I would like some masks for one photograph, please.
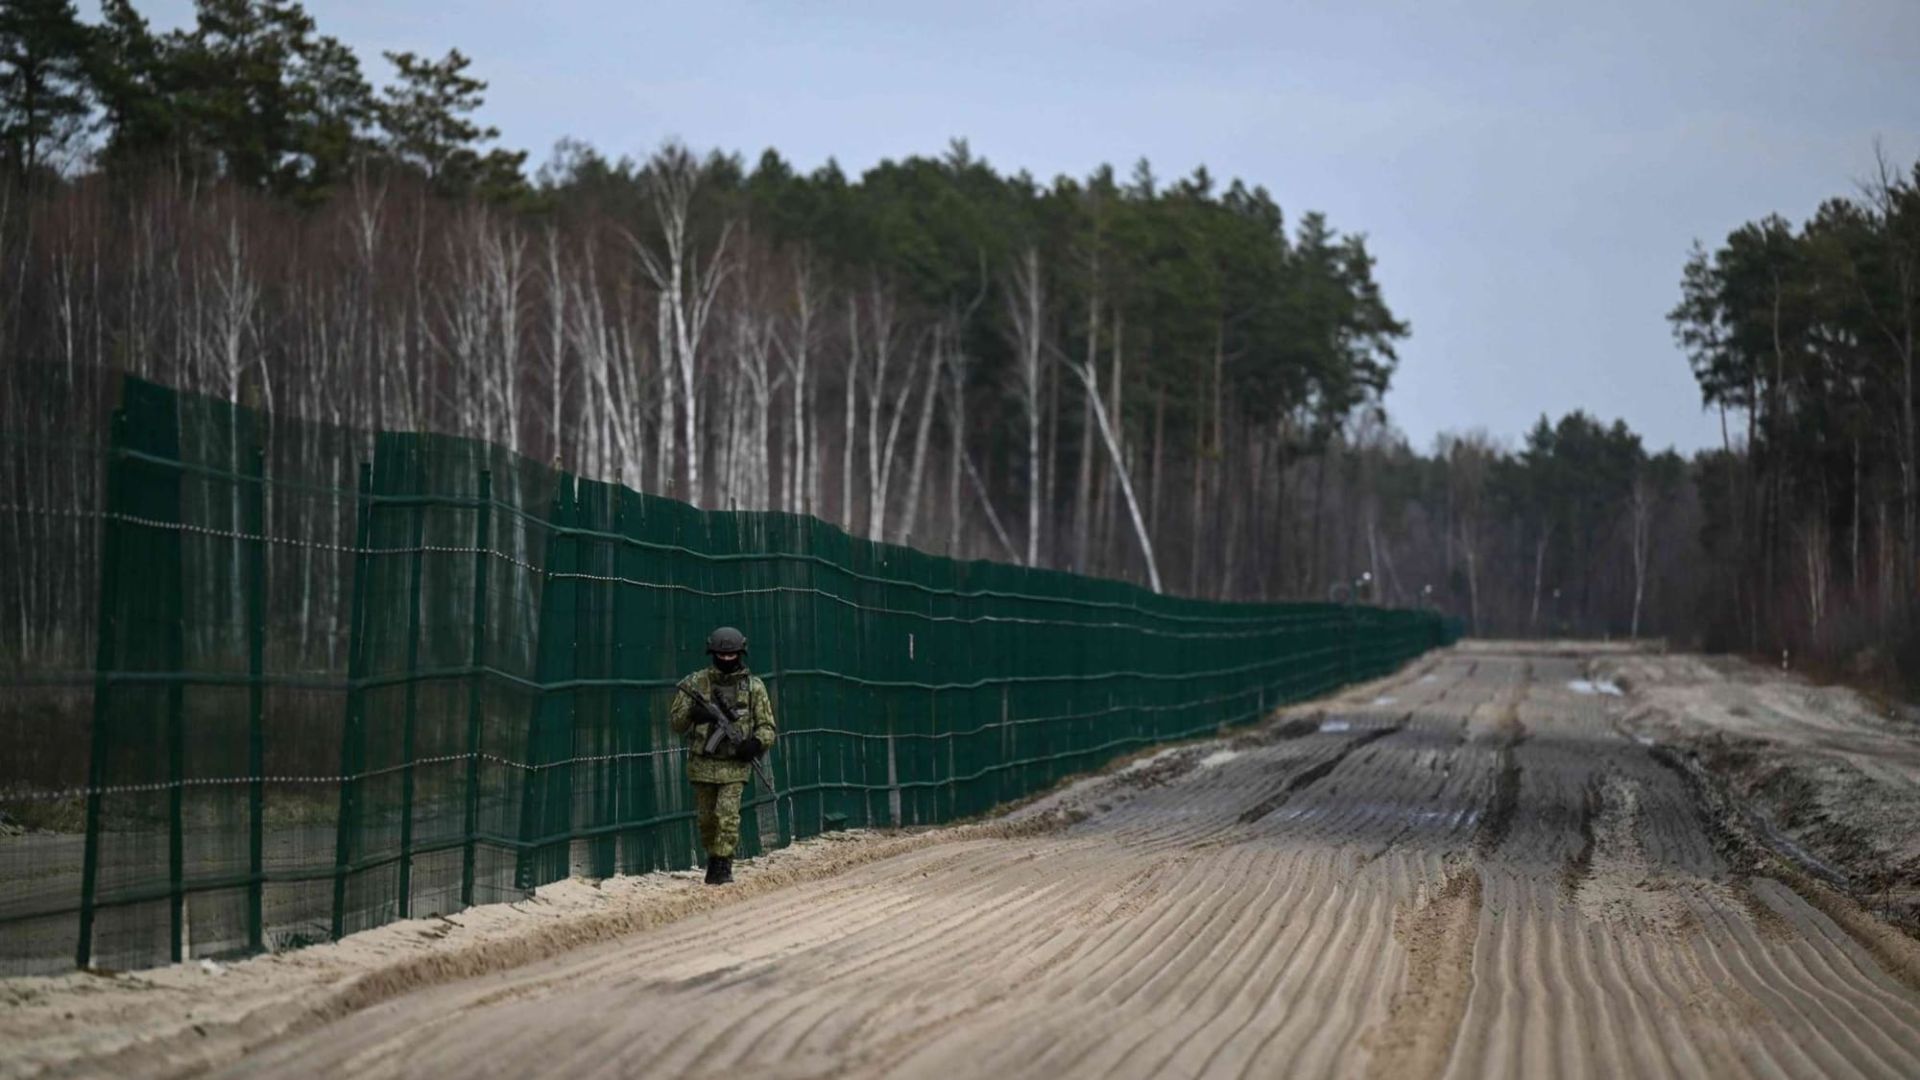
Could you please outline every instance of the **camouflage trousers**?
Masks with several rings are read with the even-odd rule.
[[[699,833],[702,846],[709,856],[732,857],[738,842],[741,820],[740,806],[744,783],[716,783],[693,782]]]

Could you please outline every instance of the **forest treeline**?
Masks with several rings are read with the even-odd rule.
[[[1913,639],[1915,182],[1893,173],[1797,230],[1770,218],[1693,257],[1673,323],[1729,433],[1725,446],[1690,459],[1648,451],[1627,427],[1580,414],[1539,421],[1516,448],[1467,432],[1417,452],[1393,429],[1382,404],[1410,328],[1381,295],[1365,238],[1310,212],[1290,217],[1264,187],[1135,167],[1046,180],[994,167],[964,144],[852,173],[665,145],[637,160],[565,140],[534,170],[475,119],[486,89],[463,55],[387,54],[390,82],[376,89],[355,54],[287,0],[200,0],[192,27],[159,34],[124,0],[88,24],[66,0],[17,0],[1,18],[0,346],[14,371],[120,369],[230,400],[350,427],[434,430],[489,439],[582,473],[711,506],[815,513],[861,535],[943,551],[1126,578],[1167,591],[1230,598],[1359,598],[1452,610],[1483,634],[1651,635],[1770,654],[1782,648],[1896,672]],[[49,478],[27,448],[60,418],[8,407],[10,506],[80,500],[98,477]],[[59,590],[25,560],[0,588],[22,598],[0,650],[19,657],[63,651]],[[26,552],[49,519],[15,509],[7,541]]]
[[[1831,198],[1799,227],[1775,214],[1742,226],[1713,249],[1699,244],[1685,263],[1680,302],[1669,315],[1709,407],[1719,411],[1726,446],[1696,460],[1693,479],[1707,515],[1700,541],[1713,604],[1708,613],[1720,639],[1754,651],[1796,647],[1820,656],[1845,657],[1859,669],[1885,668],[1920,686],[1920,632],[1915,629],[1920,572],[1915,350],[1920,343],[1920,162],[1904,172],[1878,153],[1876,170],[1849,196]]]

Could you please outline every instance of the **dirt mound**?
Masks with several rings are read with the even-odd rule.
[[[1920,930],[1920,728],[1850,689],[1815,686],[1784,674],[1728,658],[1650,657],[1621,661],[1605,659],[1595,665],[1631,688],[1621,730],[1692,757],[1712,783],[1722,786],[1729,804],[1763,846],[1908,930]]]

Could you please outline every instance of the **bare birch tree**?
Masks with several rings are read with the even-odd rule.
[[[1017,387],[1026,427],[1027,469],[1026,497],[1027,515],[1025,565],[1038,565],[1041,535],[1041,448],[1043,357],[1045,296],[1038,247],[1030,244],[1025,248],[1013,266],[1007,298],[1008,317],[1013,330]]]
[[[1081,383],[1087,401],[1091,403],[1094,418],[1113,473],[1116,479],[1147,569],[1150,587],[1156,594],[1164,591],[1152,541],[1135,492],[1128,467],[1115,431],[1115,427],[1100,396],[1097,373],[1090,362],[1076,363],[1062,358]]]
[[[1644,475],[1636,478],[1631,491],[1629,506],[1630,547],[1633,571],[1633,593],[1629,635],[1636,640],[1639,636],[1645,591],[1651,555],[1654,499],[1649,478]]]
[[[634,239],[633,245],[660,296],[662,350],[672,358],[673,385],[679,396],[680,451],[684,454],[687,499],[697,504],[703,501],[700,415],[703,353],[701,346],[719,290],[733,268],[729,242],[732,223],[723,224],[713,249],[702,259],[690,226],[693,202],[702,180],[702,167],[686,147],[671,143],[656,154],[647,166],[649,196],[662,243],[660,252]]]
[[[819,467],[816,429],[813,420],[816,393],[811,363],[818,333],[818,313],[823,304],[817,271],[811,253],[803,249],[791,258],[792,305],[789,332],[775,338],[789,386],[789,421],[782,472],[782,507],[789,512],[799,514],[816,512]]]
[[[586,456],[591,469],[643,484],[646,473],[646,398],[659,390],[648,380],[637,345],[644,331],[629,314],[625,304],[610,310],[597,280],[597,248],[590,239],[585,245],[580,268],[568,282],[567,334],[582,369],[586,386],[586,414],[593,426],[593,445]]]
[[[868,309],[869,330],[864,377],[866,422],[866,456],[869,490],[867,536],[883,540],[899,435],[921,365],[919,356],[906,356],[904,371],[896,371],[902,360],[896,298],[876,279],[870,281]],[[889,385],[898,374],[898,386]]]
[[[945,324],[936,324],[932,331],[924,388],[918,416],[904,509],[904,518],[896,540],[902,544],[911,543],[921,508],[922,487],[937,392],[942,382],[947,337]]]

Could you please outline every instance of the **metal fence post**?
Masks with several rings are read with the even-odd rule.
[[[578,626],[589,625],[595,630],[592,677],[603,680],[613,677],[611,638],[612,599],[618,588],[611,563],[617,557],[618,545],[609,545],[603,538],[580,544],[577,570],[588,571],[588,551],[595,552],[592,568],[601,571],[601,581],[583,581],[578,590],[584,601],[585,618],[576,615],[574,672],[579,675],[582,664],[578,650]],[[584,766],[595,786],[594,828],[605,829],[614,823],[616,814],[617,760],[611,758]],[[593,714],[598,723],[594,741],[595,752],[603,755],[613,753],[617,730],[617,692],[611,688],[592,691],[597,704]],[[605,532],[612,524],[614,490],[604,485],[594,485],[590,513],[583,505],[575,522]],[[613,831],[601,831],[589,843],[592,875],[600,879],[615,874],[618,838]],[[575,486],[577,507],[586,502],[579,495],[584,482],[569,476]],[[577,741],[580,710],[577,699],[573,708],[575,735]],[[581,766],[569,767],[569,775],[577,775]]]
[[[167,748],[169,785],[168,808],[169,827],[168,858],[169,865],[171,958],[176,964],[184,959],[185,937],[184,842],[185,742],[184,677],[185,655],[184,639],[185,601],[183,583],[184,535],[177,529],[159,545],[161,554],[166,670],[172,676],[167,687]],[[179,495],[177,473],[169,501],[174,523],[183,525],[184,514]]]
[[[1343,634],[1345,648],[1343,652],[1344,662],[1341,684],[1351,684],[1355,677],[1355,657],[1357,630],[1357,614],[1354,606],[1350,600],[1344,607],[1345,616]]]
[[[539,685],[528,713],[523,757],[527,770],[522,782],[515,868],[515,887],[531,895],[544,871],[542,849],[533,845],[555,832],[548,813],[556,808],[555,788],[563,775],[570,781],[572,772],[558,773],[553,765],[567,754],[559,751],[558,711],[551,686],[577,674],[576,609],[577,587],[571,579],[556,583],[555,574],[576,571],[572,555],[577,549],[577,540],[557,533],[579,523],[572,475],[560,473],[547,516],[548,534],[535,627],[535,670]],[[568,690],[568,715],[572,715],[572,692]],[[573,725],[564,725],[570,739]]]
[[[461,902],[463,906],[472,906],[475,889],[476,839],[479,808],[479,771],[486,655],[485,644],[486,597],[490,546],[491,473],[484,468],[479,474],[476,517],[468,710],[467,755]]]
[[[99,860],[99,842],[102,796],[106,778],[111,691],[109,676],[115,663],[119,615],[117,604],[119,556],[123,527],[118,520],[125,470],[116,452],[125,444],[126,412],[117,410],[112,417],[106,481],[106,513],[103,518],[102,565],[86,810],[86,820],[75,963],[80,970],[90,967]]]
[[[358,745],[362,731],[361,716],[366,656],[366,594],[371,570],[370,535],[372,504],[373,466],[362,462],[358,472],[355,574],[352,588],[348,661],[349,681],[346,714],[341,735],[339,807],[337,821],[331,932],[335,941],[344,935],[347,881],[357,827],[358,805],[356,776],[361,756]]]
[[[264,449],[256,444],[248,456],[249,472],[247,490],[250,494],[243,502],[246,519],[242,532],[247,536],[247,626],[249,681],[249,717],[248,740],[249,800],[248,951],[264,951],[264,700],[265,598],[266,586]]]
[[[406,673],[402,743],[402,798],[397,892],[399,918],[411,918],[411,908],[414,811],[419,650],[426,505],[415,505],[411,538],[409,602],[406,653]],[[417,442],[408,445],[408,466],[417,465],[419,450]],[[409,467],[409,479],[419,477],[420,470]]]
[[[887,719],[886,752],[886,767],[889,821],[892,828],[900,828],[902,821],[902,796],[900,786],[897,753],[897,744],[894,718],[890,713]]]
[[[613,721],[616,758],[615,784],[617,797],[613,820],[623,824],[642,820],[640,793],[642,773],[638,752],[644,743],[639,727],[648,717],[636,699],[636,692],[625,687],[614,690]],[[611,598],[612,648],[609,676],[621,680],[631,678],[631,665],[626,652],[631,589],[618,583]],[[621,831],[619,860],[620,872],[633,873],[640,871],[644,835],[639,829]],[[627,490],[617,479],[612,491],[612,533],[623,538],[628,535],[626,516]],[[613,543],[611,573],[617,580],[623,576],[625,544]]]

